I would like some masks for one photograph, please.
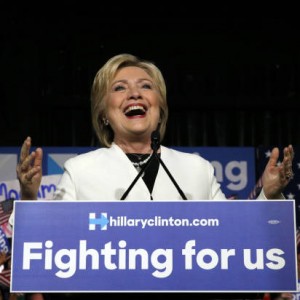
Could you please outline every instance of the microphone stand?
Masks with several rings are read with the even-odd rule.
[[[145,165],[143,165],[140,171],[135,178],[131,184],[126,191],[125,191],[120,200],[125,200],[125,199],[137,181],[142,175],[151,162],[155,156],[155,155],[154,151],[151,155],[150,159],[147,161]]]
[[[167,168],[164,163],[161,159],[159,155],[158,155],[156,151],[154,151],[154,153],[159,162],[163,167],[166,172],[173,183],[177,189],[183,200],[188,200],[187,198],[173,177],[170,172]]]
[[[164,163],[161,159],[157,152],[160,146],[160,139],[159,132],[160,131],[156,130],[152,132],[151,139],[151,147],[153,151],[150,158],[147,162],[142,168],[126,191],[125,191],[120,200],[125,200],[125,199],[137,181],[142,175],[151,162],[154,158],[155,157],[162,166],[173,183],[183,200],[187,200],[187,198],[173,177]]]
[[[160,157],[157,152],[160,146],[160,142],[159,131],[157,130],[153,132],[151,136],[151,147],[153,150],[153,154],[151,155],[155,155],[155,156],[164,169],[175,186],[181,196],[183,200],[187,200],[187,198],[179,186],[170,172]]]

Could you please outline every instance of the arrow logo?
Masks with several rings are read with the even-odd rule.
[[[101,230],[107,230],[107,225],[109,222],[107,218],[107,213],[102,213],[100,214],[100,218],[96,218],[96,213],[89,213],[89,230],[96,230],[96,225],[99,225]]]

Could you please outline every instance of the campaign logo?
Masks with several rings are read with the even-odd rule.
[[[53,154],[48,154],[47,159],[47,166],[48,166],[47,170],[47,174],[50,175],[59,174],[63,174],[64,168],[63,169],[64,164],[68,159],[78,155],[75,153],[59,153],[55,154],[51,153]]]
[[[89,230],[96,230],[98,224],[98,228],[100,228],[100,230],[107,230],[107,225],[109,222],[109,220],[107,218],[107,213],[101,213],[99,218],[96,217],[96,213],[89,213]]]

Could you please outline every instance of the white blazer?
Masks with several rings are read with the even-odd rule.
[[[65,200],[119,200],[138,174],[136,169],[119,146],[114,143],[110,148],[102,148],[82,154],[67,160],[64,165],[65,170],[54,194],[54,199]],[[186,153],[161,146],[161,158],[188,200],[225,200],[226,198],[221,190],[214,174],[214,169],[209,161],[196,154]],[[152,194],[153,200],[182,200],[182,198],[163,167],[160,165],[153,189]],[[144,201],[151,199],[151,195],[141,176],[127,196],[126,200]]]

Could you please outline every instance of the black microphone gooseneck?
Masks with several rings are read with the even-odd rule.
[[[142,168],[126,191],[125,191],[120,200],[125,200],[131,190],[137,181],[139,179],[150,164],[154,157],[157,159],[164,169],[175,186],[181,196],[183,200],[187,200],[187,198],[177,183],[164,163],[161,159],[157,152],[160,146],[160,137],[159,132],[160,131],[156,130],[152,132],[151,137],[151,147],[153,151],[150,158]]]
[[[125,191],[120,200],[125,200],[125,199],[137,181],[142,175],[146,169],[150,164],[152,160],[153,160],[155,156],[154,151],[151,155],[150,159],[143,165],[140,171],[135,178],[131,184],[126,191]]]
[[[160,131],[156,130],[152,132],[151,137],[151,147],[153,151],[152,157],[154,154],[155,156],[164,169],[175,186],[181,196],[183,200],[187,200],[187,198],[177,183],[168,169],[158,154],[157,151],[159,149],[160,145],[160,137],[159,132]]]

